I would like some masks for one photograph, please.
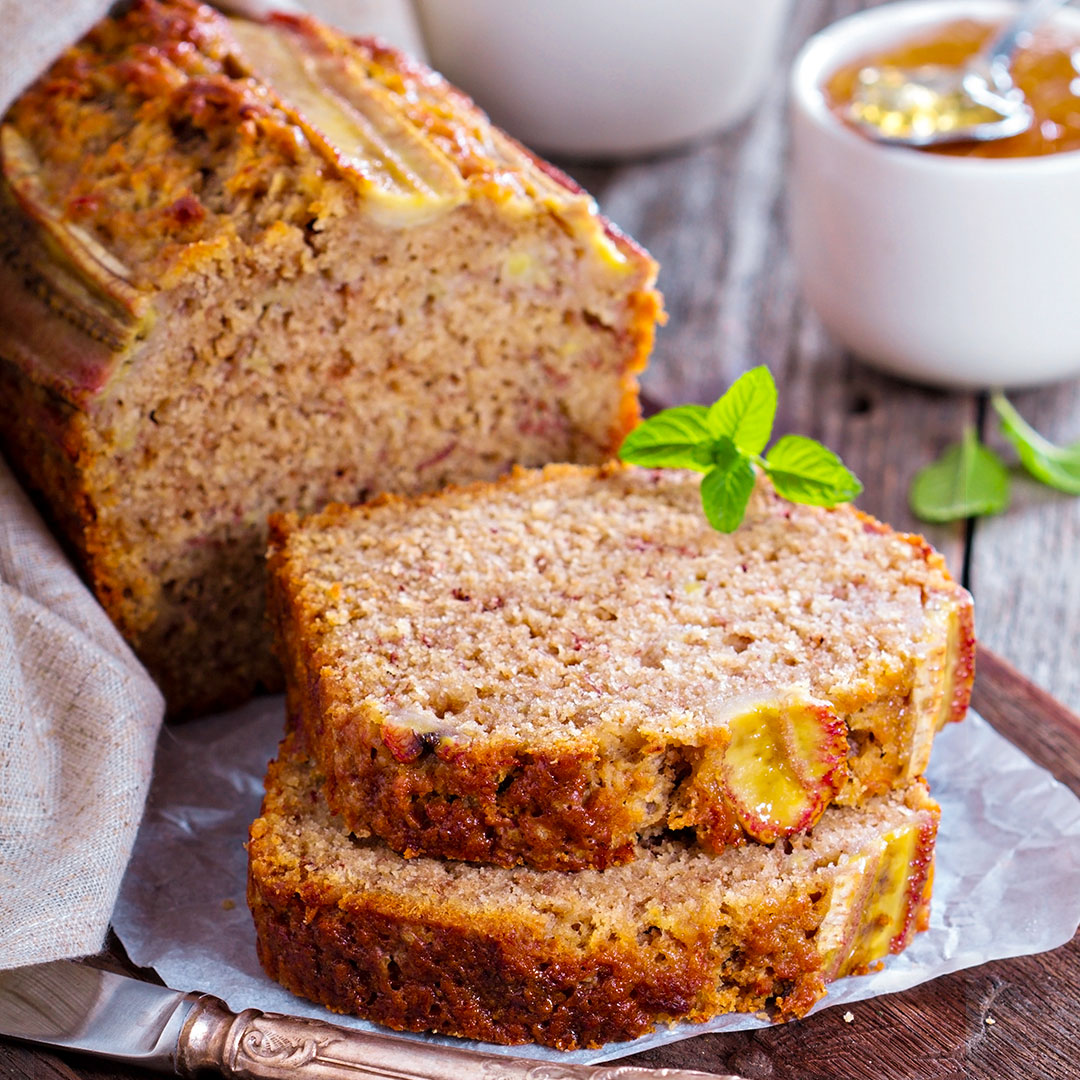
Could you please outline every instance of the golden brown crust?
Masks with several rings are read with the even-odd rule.
[[[974,605],[970,595],[965,594],[958,605],[956,633],[952,643],[953,657],[947,693],[948,707],[942,723],[957,722],[963,719],[969,706],[974,682],[977,646],[974,619]]]
[[[615,952],[585,961],[569,956],[559,957],[535,942],[522,941],[512,926],[499,936],[471,931],[463,927],[434,925],[357,901],[333,906],[264,891],[253,877],[248,897],[255,921],[260,962],[267,974],[293,992],[339,1013],[358,1014],[397,1030],[436,1031],[494,1043],[511,1044],[534,1042],[566,1050],[633,1038],[652,1028],[658,1019],[686,1015],[706,987],[709,974],[692,965],[658,974]],[[764,1006],[768,996],[752,985],[744,996],[747,1012]],[[820,998],[819,982],[811,972],[806,989],[791,997],[812,1002]],[[793,919],[786,924],[797,934]]]
[[[24,202],[24,212],[39,211],[77,228],[131,279],[117,281],[128,308],[176,277],[215,260],[223,244],[255,240],[272,220],[302,227],[339,214],[352,193],[373,204],[413,189],[434,206],[442,197],[541,204],[555,217],[565,216],[589,243],[603,247],[602,236],[628,267],[645,267],[647,281],[632,301],[640,305],[634,336],[649,337],[661,308],[653,285],[657,267],[648,254],[597,214],[590,196],[564,175],[491,126],[485,114],[436,73],[375,39],[350,40],[309,17],[275,15],[267,24],[276,51],[280,38],[326,80],[331,93],[361,96],[372,114],[383,111],[385,127],[363,149],[342,145],[349,128],[328,131],[316,111],[293,104],[287,66],[260,64],[257,24],[230,20],[195,0],[136,0],[123,14],[102,21],[17,100],[3,122],[24,143],[36,166],[28,176],[39,193],[36,204]],[[385,152],[388,161],[405,157],[398,177],[379,157]],[[648,352],[647,340],[632,351],[637,369]],[[293,178],[283,199],[279,173]],[[8,190],[19,190],[8,174]]]
[[[78,462],[82,446],[79,418],[65,401],[38,384],[31,382],[19,367],[0,361],[0,447],[22,481],[31,490],[45,493],[57,523],[76,550],[85,550],[86,531],[93,521],[90,499],[82,483]],[[4,296],[2,267],[0,269],[0,305]]]
[[[598,783],[599,757],[597,751],[553,756],[521,749],[475,753],[448,749],[442,758],[439,745],[421,744],[422,761],[398,760],[386,745],[393,737],[369,738],[378,728],[360,723],[353,728],[344,725],[310,736],[319,741],[320,756],[330,764],[325,792],[330,805],[358,830],[374,834],[405,855],[436,855],[509,867],[523,861],[542,869],[603,868],[632,858],[639,824],[625,804],[623,792]],[[301,708],[301,723],[311,710]]]

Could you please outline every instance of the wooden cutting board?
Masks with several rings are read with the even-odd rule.
[[[619,1061],[741,1075],[748,1080],[920,1080],[1063,1080],[1080,1076],[1080,935],[1052,953],[996,962],[941,978],[906,992],[825,1011],[800,1022],[759,1031],[720,1035],[704,1035]],[[973,705],[992,725],[1080,795],[1080,719],[987,650],[979,650]],[[31,1076],[43,1080],[135,1080],[148,1074],[81,1057],[33,1051],[0,1040],[0,1079]],[[116,943],[100,965],[132,971]]]

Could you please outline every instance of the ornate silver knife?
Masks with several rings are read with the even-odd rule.
[[[257,1080],[517,1080],[740,1080],[701,1072],[620,1065],[595,1067],[497,1056],[351,1030],[323,1022],[248,1009],[236,1014],[213,995],[180,992],[67,960],[0,972],[0,1035],[86,1053],[189,1077],[213,1069],[227,1076]]]

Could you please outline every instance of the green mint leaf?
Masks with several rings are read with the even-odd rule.
[[[769,441],[777,408],[777,390],[772,375],[764,365],[745,372],[711,408],[693,404],[664,410],[640,425],[625,438],[618,455],[623,462],[654,468],[670,467],[690,469],[705,473],[701,486],[702,505],[709,521],[718,531],[733,532],[742,521],[755,484],[755,464],[767,470],[779,494],[791,501],[828,507],[854,499],[863,487],[837,456],[814,440],[795,436],[780,438],[763,460],[760,455]]]
[[[708,426],[713,436],[728,436],[743,453],[752,456],[762,453],[769,440],[777,408],[777,391],[774,379],[766,366],[758,366],[742,374],[708,411]]]
[[[836,454],[815,440],[795,435],[787,435],[778,440],[766,455],[765,466],[776,490],[781,496],[793,502],[828,507],[853,500],[862,490],[862,485]]]
[[[967,426],[962,442],[950,445],[939,459],[917,473],[909,491],[909,503],[916,516],[925,521],[939,523],[1000,512],[1007,506],[1009,498],[1009,477],[1006,467],[996,453],[980,443],[974,428]]]
[[[701,484],[701,495],[703,508],[709,522],[718,532],[729,533],[734,532],[743,519],[755,482],[755,472],[752,464],[747,458],[735,451],[726,463],[715,467],[703,477]]]
[[[644,421],[628,434],[619,450],[619,457],[622,461],[648,467],[686,468],[706,472],[713,466],[713,436],[707,423],[708,409],[700,405],[687,405],[667,409]]]
[[[1075,495],[1080,494],[1080,442],[1066,447],[1060,447],[1044,438],[1027,423],[1002,393],[995,393],[991,400],[1000,420],[1002,431],[1016,450],[1022,464],[1031,475],[1044,484],[1066,493]]]

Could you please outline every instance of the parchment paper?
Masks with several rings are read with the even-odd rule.
[[[134,963],[153,967],[172,988],[215,993],[236,1010],[250,1007],[319,1018],[367,1030],[386,1031],[376,1025],[337,1016],[291,995],[263,975],[256,961],[253,926],[244,900],[246,860],[243,845],[249,824],[259,812],[264,771],[285,726],[282,698],[260,700],[230,714],[163,730],[150,799],[114,917],[114,926]],[[1080,921],[1080,800],[973,713],[945,731],[936,740],[929,776],[933,794],[942,806],[931,926],[901,955],[887,959],[882,972],[835,982],[818,1008],[849,1004],[875,995],[903,990],[939,975],[992,960],[1051,949],[1070,940]],[[736,1015],[701,1024],[676,1024],[634,1041],[608,1045],[598,1050],[566,1053],[530,1046],[508,1048],[432,1036],[400,1035],[509,1055],[593,1064],[704,1033],[766,1026],[754,1016]]]

